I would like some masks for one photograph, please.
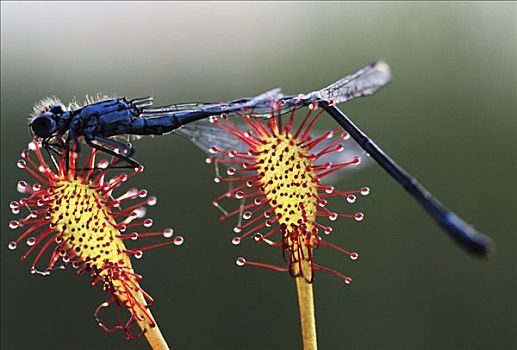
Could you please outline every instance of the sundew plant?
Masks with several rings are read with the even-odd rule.
[[[171,228],[152,232],[148,230],[153,224],[153,219],[145,219],[146,207],[156,205],[157,197],[149,196],[146,190],[130,189],[117,195],[119,188],[133,176],[143,171],[143,166],[108,179],[110,168],[117,164],[119,159],[97,160],[97,150],[91,150],[86,160],[81,163],[76,152],[63,152],[55,162],[50,164],[44,159],[40,141],[33,140],[18,162],[18,167],[27,171],[32,178],[30,183],[23,180],[18,182],[18,191],[26,196],[9,204],[13,214],[22,215],[20,219],[10,221],[10,229],[22,231],[9,245],[9,249],[16,250],[22,245],[28,247],[20,259],[32,259],[30,270],[32,274],[47,276],[55,269],[63,269],[70,266],[80,274],[87,273],[91,278],[91,285],[98,285],[110,296],[95,309],[94,319],[102,329],[108,332],[121,331],[127,339],[134,339],[144,335],[153,349],[168,349],[167,345],[150,310],[155,301],[140,285],[143,277],[134,271],[131,259],[140,259],[146,250],[171,245],[182,245],[183,237],[174,235]],[[129,245],[125,244],[152,237],[163,237],[165,241],[144,245]],[[109,309],[112,317],[105,317]]]
[[[358,195],[369,195],[369,187],[339,190],[325,183],[325,179],[346,168],[358,166],[361,158],[344,151],[349,135],[340,128],[318,133],[313,128],[324,112],[316,103],[309,105],[295,124],[295,109],[286,117],[277,112],[281,107],[273,102],[270,118],[259,118],[252,115],[239,114],[237,123],[224,116],[220,119],[213,118],[212,122],[224,133],[238,141],[239,149],[223,149],[215,145],[209,149],[213,156],[208,158],[206,162],[216,164],[217,174],[215,183],[232,183],[232,187],[213,201],[214,205],[223,211],[222,221],[232,217],[238,217],[238,224],[233,228],[236,235],[232,240],[233,245],[254,242],[278,249],[284,261],[283,266],[249,260],[244,257],[237,257],[236,264],[240,266],[249,265],[291,274],[296,283],[304,348],[314,350],[317,346],[312,284],[316,272],[325,272],[338,277],[346,284],[352,284],[352,278],[331,268],[319,265],[316,256],[328,248],[348,257],[350,261],[358,259],[358,253],[335,245],[328,238],[334,231],[327,223],[341,218],[362,221],[365,214],[355,211],[349,206],[356,201]],[[230,213],[223,208],[223,200],[238,200],[241,205]],[[336,198],[345,213],[328,207],[330,198]],[[225,176],[218,175],[222,164],[226,171]]]

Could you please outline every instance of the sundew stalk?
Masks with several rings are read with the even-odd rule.
[[[147,229],[153,225],[153,220],[144,218],[145,208],[156,204],[156,197],[149,197],[147,191],[132,189],[117,197],[112,193],[134,175],[143,171],[140,167],[106,180],[107,171],[119,160],[96,160],[96,151],[92,150],[80,170],[75,170],[79,165],[77,153],[70,151],[67,155],[64,151],[57,163],[57,172],[52,171],[42,155],[39,141],[34,141],[18,162],[18,167],[26,170],[38,183],[30,184],[24,181],[18,182],[18,191],[29,196],[10,203],[11,210],[15,215],[26,209],[30,212],[26,217],[9,222],[12,229],[25,228],[24,232],[9,244],[9,249],[14,250],[24,241],[29,248],[20,259],[24,260],[35,254],[31,267],[31,273],[47,276],[56,268],[65,268],[70,265],[80,274],[87,272],[92,278],[91,285],[100,285],[111,296],[96,308],[93,318],[102,329],[108,332],[122,331],[126,338],[133,339],[144,335],[153,349],[169,349],[149,308],[155,301],[140,286],[142,276],[134,272],[131,262],[131,257],[138,259],[142,257],[145,251],[162,246],[183,244],[182,236],[173,236],[173,229],[154,232],[140,232],[142,228]],[[167,241],[131,248],[126,247],[126,242],[150,237],[163,237]],[[109,308],[114,309],[117,323],[111,326],[103,320],[102,313]],[[49,255],[48,265],[43,269],[37,267],[44,255]],[[123,310],[129,311],[129,318],[124,319]],[[36,154],[36,160],[31,157],[32,151]]]
[[[214,200],[214,206],[221,208],[221,200],[232,197],[245,202],[236,210],[229,212],[223,211],[222,220],[239,215],[239,224],[233,229],[238,235],[231,240],[235,245],[252,236],[256,242],[281,249],[285,262],[284,266],[252,261],[239,257],[236,262],[238,266],[249,265],[288,272],[296,279],[301,320],[304,349],[316,349],[316,330],[314,313],[312,285],[316,271],[323,271],[338,277],[348,285],[353,279],[333,269],[316,264],[314,258],[317,249],[321,246],[333,249],[353,260],[358,259],[358,254],[329,243],[321,234],[330,235],[333,229],[319,222],[321,218],[333,221],[339,218],[349,218],[361,222],[365,216],[361,213],[338,213],[327,208],[329,198],[343,198],[347,204],[355,203],[357,194],[366,195],[370,192],[366,187],[357,190],[339,191],[323,182],[325,177],[341,169],[359,164],[360,160],[357,156],[341,163],[321,162],[323,156],[344,151],[343,143],[349,136],[341,129],[328,131],[318,136],[313,136],[311,130],[324,111],[315,104],[310,104],[298,127],[294,127],[294,107],[287,120],[283,120],[279,112],[283,107],[273,102],[271,117],[265,122],[259,118],[244,114],[239,115],[244,127],[237,125],[224,116],[212,122],[248,146],[249,151],[222,150],[212,146],[211,152],[215,154],[206,162],[227,165],[227,177],[216,176],[215,183],[230,182],[235,184],[232,188]]]

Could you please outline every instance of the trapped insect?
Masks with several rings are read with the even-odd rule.
[[[343,78],[325,88],[305,94],[284,96],[278,88],[254,97],[243,98],[223,103],[197,103],[173,104],[154,108],[152,97],[129,99],[124,97],[104,100],[78,107],[72,105],[69,109],[57,101],[49,101],[37,107],[29,126],[34,136],[41,139],[43,147],[50,151],[68,150],[72,147],[79,152],[81,136],[92,147],[100,150],[128,163],[130,167],[138,167],[138,162],[131,158],[135,151],[131,145],[122,143],[111,137],[122,135],[161,135],[173,131],[180,136],[184,136],[206,151],[215,144],[220,144],[230,151],[239,147],[239,141],[223,135],[203,120],[213,116],[251,115],[255,117],[270,118],[274,112],[280,115],[317,103],[342,126],[359,145],[365,151],[398,182],[410,193],[413,197],[454,240],[472,253],[483,256],[490,254],[493,250],[492,242],[440,203],[408,173],[389,157],[339,110],[335,105],[358,97],[371,95],[391,81],[391,73],[388,65],[383,61],[378,61],[367,66],[353,74]]]
[[[278,88],[254,97],[243,98],[223,103],[196,103],[174,104],[153,108],[153,97],[144,97],[131,99],[124,97],[107,99],[80,106],[74,103],[67,107],[56,99],[46,99],[36,106],[29,127],[34,136],[41,139],[43,146],[49,150],[57,147],[69,149],[73,145],[78,151],[80,148],[79,138],[83,137],[85,142],[91,146],[127,162],[133,167],[139,166],[131,157],[136,150],[130,145],[114,140],[112,136],[129,135],[161,135],[175,130],[184,125],[216,115],[241,113],[268,116],[273,103],[280,106],[280,114],[307,106],[314,102],[332,99],[337,102],[345,102],[353,98],[372,94],[391,80],[389,66],[381,60],[365,67],[357,72],[338,81],[323,89],[306,94],[284,96]]]

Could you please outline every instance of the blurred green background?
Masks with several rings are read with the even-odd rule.
[[[219,101],[253,95],[278,85],[287,93],[305,92],[322,87],[378,58],[385,58],[394,72],[394,82],[373,97],[356,100],[340,106],[350,117],[441,200],[497,242],[497,255],[484,261],[470,256],[456,246],[400,187],[375,164],[359,172],[346,172],[336,186],[344,190],[367,184],[373,192],[353,205],[367,215],[362,224],[346,220],[335,222],[331,242],[360,253],[361,258],[353,264],[332,251],[320,249],[316,257],[321,265],[333,267],[355,279],[351,287],[326,274],[317,274],[315,294],[320,349],[508,349],[517,347],[516,270],[517,197],[516,136],[516,3],[222,3],[2,3],[1,46],[1,349],[145,349],[144,340],[126,342],[121,334],[107,335],[91,320],[94,309],[105,297],[98,287],[90,288],[88,276],[77,277],[73,271],[58,271],[48,278],[30,275],[28,262],[19,262],[23,248],[11,253],[6,246],[19,232],[8,229],[10,201],[21,197],[15,190],[17,181],[29,177],[14,164],[30,139],[26,124],[34,102],[52,94],[66,101],[99,92],[127,96],[155,95],[157,104],[197,101]],[[297,349],[301,347],[294,281],[287,275],[254,268],[238,268],[233,262],[238,255],[265,262],[281,262],[278,252],[246,241],[237,248],[230,243],[234,221],[218,222],[219,212],[209,204],[225,187],[212,182],[213,170],[204,163],[204,155],[178,137],[168,136],[137,140],[138,158],[147,168],[130,183],[158,195],[159,204],[147,212],[158,228],[173,227],[187,239],[183,246],[154,250],[133,265],[144,276],[143,287],[158,301],[152,310],[171,346],[178,349]],[[336,127],[328,117],[322,127]]]

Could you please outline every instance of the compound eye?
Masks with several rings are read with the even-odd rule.
[[[41,115],[34,118],[31,123],[30,126],[33,132],[37,137],[41,138],[45,138],[50,136],[57,130],[56,124],[53,113],[45,113]]]

